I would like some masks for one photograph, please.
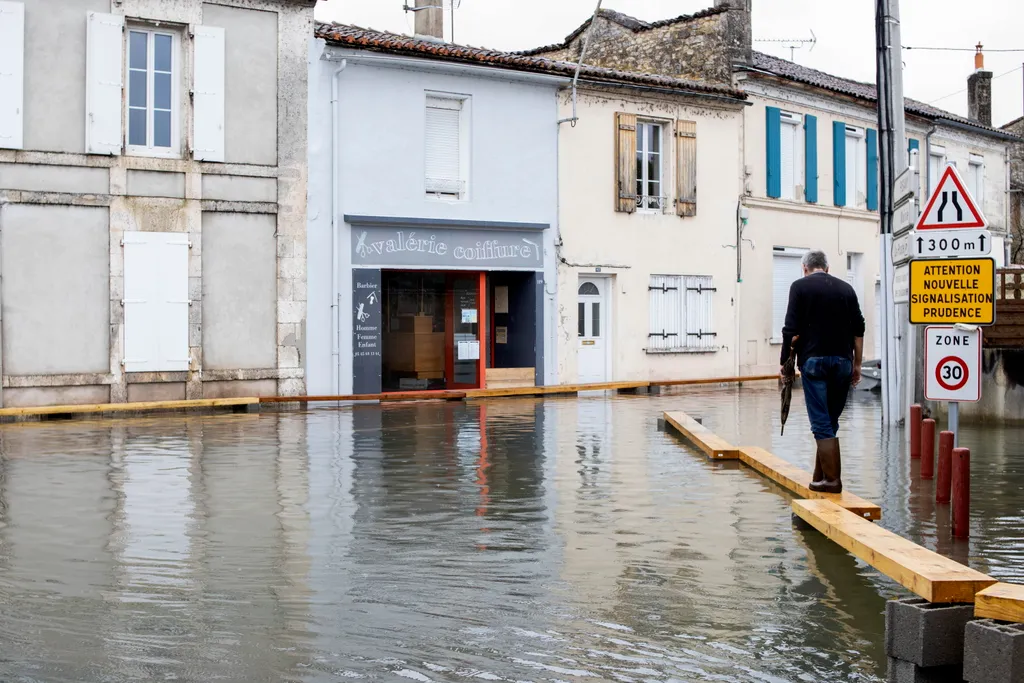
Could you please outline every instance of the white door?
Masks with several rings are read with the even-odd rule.
[[[604,278],[581,279],[578,289],[578,356],[577,360],[578,370],[578,382],[583,383],[608,382],[608,320],[606,298],[607,285]]]

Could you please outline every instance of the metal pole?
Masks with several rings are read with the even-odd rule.
[[[880,246],[881,300],[882,372],[883,424],[897,424],[903,415],[900,385],[901,373],[897,335],[906,323],[898,320],[892,291],[894,271],[892,256],[892,241],[894,206],[894,180],[908,165],[905,147],[905,127],[903,101],[901,47],[898,0],[876,0],[876,33],[880,176]]]
[[[948,425],[949,429],[953,434],[953,447],[955,448],[959,447],[959,406],[958,402],[950,402],[948,407],[949,411]]]

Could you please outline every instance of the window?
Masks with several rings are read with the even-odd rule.
[[[713,330],[713,295],[715,290],[711,276],[651,275],[649,288],[650,302],[649,320],[648,353],[687,352],[710,352],[716,350],[716,334]]]
[[[636,200],[638,209],[661,210],[664,205],[662,181],[663,173],[663,127],[660,123],[638,122],[636,126]]]
[[[974,200],[977,207],[984,213],[983,209],[984,199],[984,157],[980,155],[970,154],[969,161],[967,179],[968,190]]]
[[[466,120],[467,116],[468,99],[428,95],[426,103],[425,152],[425,188],[427,194],[438,198],[459,200],[467,197],[468,140]]]
[[[781,198],[792,200],[801,198],[797,187],[803,187],[804,156],[803,151],[804,144],[802,132],[800,126],[803,119],[802,115],[785,112],[780,112],[780,142],[781,164]]]
[[[771,343],[782,343],[782,331],[788,306],[789,291],[792,283],[802,277],[801,259],[805,252],[801,249],[775,247],[773,253],[773,283],[772,324]]]
[[[928,162],[928,176],[929,194],[933,191],[941,178],[941,174],[944,172],[946,165],[946,151],[944,147],[934,145],[929,149]]]
[[[178,152],[178,128],[176,99],[178,71],[176,58],[177,36],[171,32],[131,28],[128,32],[127,67],[127,144],[129,153],[142,154],[173,154]]]
[[[865,140],[865,129],[846,125],[845,154],[846,171],[845,175],[846,189],[846,206],[853,207],[860,207],[866,204],[867,152]]]

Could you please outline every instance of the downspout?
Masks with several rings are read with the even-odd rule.
[[[574,128],[578,119],[577,114],[577,84],[588,46],[591,34],[597,21],[603,0],[598,0],[591,22],[587,29],[582,46],[579,60],[576,67],[572,83],[572,89],[571,93],[572,101],[572,116],[567,119],[562,119],[557,122],[560,124],[568,121]]]
[[[331,154],[332,158],[331,191],[332,212],[331,217],[332,284],[332,358],[334,367],[332,373],[332,393],[336,395],[340,393],[340,306],[339,301],[340,293],[338,243],[339,220],[339,192],[338,188],[340,173],[339,134],[339,76],[347,66],[347,60],[342,59],[340,66],[332,73],[332,137]]]

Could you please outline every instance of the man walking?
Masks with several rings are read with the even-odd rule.
[[[849,284],[828,274],[829,267],[826,255],[821,251],[809,251],[802,259],[803,277],[791,285],[783,333],[781,364],[785,364],[793,346],[797,354],[808,417],[817,445],[814,472],[810,489],[817,492],[838,493],[842,492],[841,471],[841,454],[837,435],[840,416],[845,406],[850,388],[860,382],[865,324],[855,292]]]

